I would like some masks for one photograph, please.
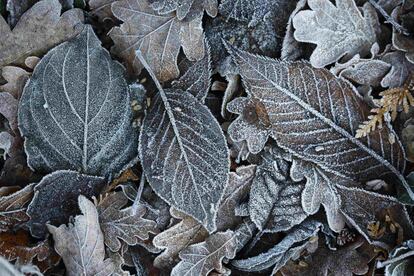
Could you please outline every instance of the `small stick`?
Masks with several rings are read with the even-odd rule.
[[[378,10],[385,19],[386,21],[384,22],[391,24],[397,31],[398,32],[408,36],[410,35],[410,32],[402,26],[395,21],[375,0],[369,0],[369,2],[374,8]]]
[[[135,198],[132,206],[131,207],[133,214],[135,215],[139,205],[145,183],[145,176],[143,172],[142,171],[140,182],[138,189],[137,194]]]

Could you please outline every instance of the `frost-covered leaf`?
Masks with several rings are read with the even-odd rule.
[[[398,138],[394,144],[389,141],[389,136],[395,134],[390,128],[384,127],[361,139],[356,139],[355,135],[359,125],[369,115],[369,108],[351,85],[341,78],[337,78],[325,69],[316,69],[303,62],[283,62],[253,55],[228,46],[234,60],[237,64],[249,96],[246,101],[260,105],[263,129],[275,139],[279,147],[293,154],[295,158],[291,174],[294,182],[307,178],[307,183],[302,194],[302,206],[307,214],[315,214],[322,203],[325,207],[330,225],[334,230],[340,230],[344,223],[339,214],[339,201],[335,191],[334,184],[366,181],[392,175],[408,187],[407,183],[401,173],[405,168],[404,151]]]
[[[392,42],[393,46],[397,49],[405,53],[406,59],[412,63],[414,63],[414,41],[412,36],[408,36],[403,34],[394,28],[393,27]],[[408,29],[412,28],[413,12],[408,10],[408,13],[402,14],[404,7],[400,6],[395,8],[392,13],[392,17],[397,20],[400,16],[401,20],[402,26],[408,28]]]
[[[214,232],[216,228],[216,217],[219,203],[228,180],[229,166],[228,150],[225,138],[217,121],[208,109],[188,92],[177,89],[169,89],[164,91],[154,75],[140,52],[138,52],[139,59],[146,67],[157,85],[159,92],[156,96],[144,119],[140,137],[140,155],[144,171],[151,186],[160,197],[177,209],[191,216],[201,223],[210,232]]]
[[[394,52],[390,52],[384,55],[382,58],[383,61],[389,63],[392,67],[388,74],[382,79],[381,84],[384,87],[392,88],[397,87],[402,87],[409,76],[414,69],[414,65],[406,59],[404,53],[400,51],[396,51]]]
[[[376,241],[380,241],[384,243],[392,244],[395,240],[390,240],[387,232],[377,238],[370,233],[369,224],[378,222],[383,224],[386,220],[385,215],[392,221],[398,223],[399,227],[403,230],[403,234],[405,239],[414,237],[414,229],[410,218],[405,207],[395,198],[360,189],[352,188],[347,188],[342,186],[338,186],[337,190],[341,198],[342,203],[340,209],[341,211],[352,225],[370,242],[375,243]],[[391,233],[393,237],[395,235]]]
[[[202,59],[205,54],[204,41],[204,37],[202,25],[202,17],[199,16],[189,21],[179,21],[175,13],[169,13],[164,15],[160,15],[150,7],[149,0],[123,0],[115,2],[112,6],[112,12],[118,19],[124,22],[120,27],[116,27],[109,33],[115,44],[111,51],[116,55],[122,58],[128,66],[129,70],[138,75],[141,71],[142,65],[136,56],[135,51],[140,50],[159,80],[161,82],[170,80],[179,76],[179,70],[177,64],[177,59],[181,46],[188,59],[193,61]]]
[[[203,59],[198,61],[188,68],[186,72],[178,80],[174,81],[172,87],[175,89],[180,89],[188,92],[191,94],[201,102],[204,103],[209,92],[212,72],[211,70],[210,49],[206,39],[205,41],[206,53]]]
[[[6,92],[0,92],[0,115],[4,116],[8,122],[10,127],[12,131],[18,133],[17,124],[17,116],[18,104],[18,100],[10,94]]]
[[[129,246],[137,245],[138,239],[145,240],[149,239],[149,233],[157,233],[156,223],[150,220],[144,219],[143,216],[146,212],[146,208],[144,206],[140,205],[135,209],[131,207],[120,209],[127,204],[128,200],[126,196],[121,192],[117,192],[109,195],[99,202],[97,208],[99,215],[99,219],[106,246],[115,253],[121,248],[121,240],[125,241]]]
[[[262,232],[276,232],[285,231],[302,222],[308,215],[303,211],[301,200],[301,195],[307,181],[294,182],[290,177],[290,164],[286,161],[280,158],[276,158],[266,152],[262,155],[263,161],[257,168],[250,193],[249,203],[248,208],[251,219]]]
[[[155,0],[150,6],[160,14],[167,14],[176,11],[177,17],[180,20],[186,19],[186,20],[202,16],[205,10],[210,17],[216,17],[218,12],[218,0]]]
[[[14,227],[28,220],[29,218],[26,213],[25,204],[32,198],[33,194],[33,185],[29,185],[22,189],[9,194],[6,191],[0,190],[0,232],[5,232],[10,230]]]
[[[2,91],[6,92],[10,94],[16,99],[20,99],[24,87],[31,74],[27,71],[19,67],[13,66],[4,66],[1,70],[1,74],[4,79],[6,83],[2,85],[0,85],[0,91]]]
[[[191,245],[180,252],[179,256],[181,260],[173,269],[171,273],[172,276],[179,276],[194,275],[207,276],[210,272],[215,271],[222,273],[228,271],[223,266],[222,262],[224,258],[229,259],[233,259],[235,256],[237,248],[237,236],[233,231],[229,230],[225,232],[218,232],[210,236],[203,242]]]
[[[114,265],[110,259],[105,259],[104,237],[99,225],[98,217],[98,213],[94,204],[83,196],[79,196],[79,207],[83,214],[75,217],[74,223],[69,223],[69,226],[63,225],[56,227],[48,224],[48,230],[52,233],[55,244],[55,249],[62,258],[66,268],[67,275],[83,275],[87,276],[98,275],[110,275],[114,270]]]
[[[372,44],[376,43],[376,32],[379,27],[378,18],[375,9],[368,3],[363,6],[363,16],[353,0],[335,0],[336,6],[328,0],[309,0],[308,4],[311,9],[299,12],[293,19],[293,25],[296,30],[293,36],[299,41],[312,43],[318,45],[310,58],[310,62],[314,67],[321,68],[338,60],[344,56],[349,58],[359,53],[363,56],[369,53]]]
[[[92,15],[97,17],[101,22],[105,21],[105,20],[113,17],[111,6],[113,3],[117,1],[118,0],[89,0],[88,3]]]
[[[373,59],[363,60],[365,59],[360,59],[359,61],[345,69],[341,71],[340,76],[359,84],[364,85],[376,86],[380,86],[381,82],[385,76],[389,71],[391,67],[389,64],[381,60]]]
[[[389,259],[383,262],[379,262],[378,265],[382,267],[386,265],[385,270],[385,276],[395,276],[410,275],[414,274],[414,240],[408,240],[401,245],[394,249],[389,255]]]
[[[25,139],[25,149],[28,156],[28,164],[32,169],[44,172],[50,172],[61,169],[70,169],[93,175],[111,177],[119,173],[137,159],[138,133],[132,126],[132,113],[129,90],[123,75],[125,70],[119,63],[112,61],[108,52],[104,49],[90,26],[86,26],[80,35],[74,39],[58,46],[49,52],[36,67],[32,77],[25,87],[19,108],[19,127]]]
[[[154,265],[159,268],[172,266],[178,259],[178,254],[189,245],[203,241],[208,236],[208,232],[203,228],[201,224],[189,216],[176,211],[172,209],[172,214],[176,219],[181,219],[181,221],[153,238],[153,244],[158,248],[166,250],[156,257],[154,261]]]
[[[97,196],[102,189],[106,182],[104,178],[80,174],[73,171],[56,171],[44,177],[34,188],[34,196],[26,212],[30,217],[30,221],[27,223],[30,228],[31,234],[36,237],[43,237],[47,232],[46,223],[58,225],[67,222],[70,216],[74,215],[78,212],[77,203],[79,195],[83,195],[88,197]]]
[[[299,225],[292,228],[282,240],[268,251],[253,257],[241,260],[235,260],[230,263],[239,270],[243,271],[252,272],[262,271],[272,267],[274,272],[278,271],[288,261],[294,256],[298,255],[306,246],[306,240],[316,235],[322,223],[310,220],[312,221],[306,221]],[[318,273],[313,275],[319,275]]]
[[[2,38],[2,44],[0,44],[0,67],[11,63],[15,64],[24,65],[25,58],[31,55],[38,55],[42,54],[52,47],[77,35],[82,29],[83,14],[81,10],[77,9],[70,10],[61,15],[61,10],[62,6],[58,0],[43,0],[37,3],[22,16],[12,31],[3,18],[4,17],[0,17],[0,35]]]
[[[18,267],[15,266],[10,263],[5,259],[2,257],[0,257],[0,275],[5,276],[25,276],[27,272],[27,274],[40,276],[44,275],[38,270],[38,268],[34,266]]]

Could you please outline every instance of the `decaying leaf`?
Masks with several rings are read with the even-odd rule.
[[[10,263],[5,259],[1,257],[0,258],[0,274],[3,276],[25,276],[25,274],[27,274],[41,276],[43,275],[38,269],[37,267],[33,266],[16,267]]]
[[[391,226],[392,222],[397,222],[399,227],[402,231],[403,239],[414,238],[414,229],[410,218],[405,207],[397,199],[376,193],[354,188],[347,188],[342,186],[338,186],[337,190],[341,198],[342,203],[340,209],[350,223],[370,242],[375,244],[376,241],[380,241],[386,244],[392,244],[397,239],[399,239],[397,226]],[[389,229],[384,228],[382,235],[373,235],[372,228],[368,227],[373,223],[377,224],[378,228],[383,228],[382,224],[388,223],[387,228]]]
[[[98,275],[110,275],[115,269],[111,259],[105,259],[104,240],[103,234],[100,228],[98,218],[98,213],[94,204],[83,196],[79,196],[79,207],[83,214],[75,217],[74,223],[69,223],[69,226],[63,225],[56,227],[48,224],[48,230],[52,233],[55,244],[55,249],[62,258],[66,268],[67,275],[83,275],[87,276]]]
[[[160,14],[167,14],[176,11],[177,17],[180,20],[203,16],[202,15],[205,10],[210,17],[216,17],[218,12],[218,0],[155,0],[150,6]]]
[[[81,10],[75,9],[70,10],[61,15],[62,6],[58,0],[43,0],[37,3],[22,16],[12,31],[4,19],[0,16],[0,34],[2,38],[2,43],[0,46],[0,67],[9,64],[15,64],[24,65],[25,58],[32,55],[38,55],[42,54],[52,47],[77,35],[82,29],[83,23],[83,14]]]
[[[330,226],[337,231],[342,229],[344,222],[339,213],[339,200],[333,184],[368,181],[391,174],[401,181],[412,197],[414,196],[401,173],[405,169],[404,151],[400,142],[392,143],[387,138],[395,133],[387,127],[379,129],[362,139],[355,139],[356,130],[370,110],[349,83],[333,75],[325,69],[316,69],[303,62],[283,62],[247,53],[227,45],[234,60],[238,66],[249,96],[245,101],[261,106],[261,117],[265,118],[263,127],[276,141],[279,147],[291,153],[297,158],[292,166],[291,178],[296,182],[306,177],[307,183],[302,194],[302,206],[307,214],[315,214],[322,202],[325,208]]]
[[[138,75],[143,67],[141,63],[136,56],[135,51],[140,50],[157,77],[161,82],[170,80],[179,76],[179,70],[177,64],[177,59],[181,46],[188,59],[193,61],[202,59],[205,54],[204,41],[204,37],[202,25],[202,17],[199,16],[189,21],[180,21],[175,13],[169,13],[164,15],[160,15],[151,8],[148,0],[124,0],[115,2],[112,6],[112,12],[118,19],[124,22],[120,27],[116,27],[109,33],[115,44],[111,51],[116,55],[121,57],[128,66],[129,69]]]
[[[120,240],[122,240],[131,246],[136,245],[139,239],[146,240],[149,238],[149,233],[157,234],[156,222],[150,220],[144,219],[143,216],[146,212],[146,208],[139,204],[136,209],[132,207],[121,209],[123,207],[127,204],[128,200],[126,196],[121,192],[116,192],[107,196],[100,201],[97,207],[101,228],[104,235],[104,239],[105,243],[111,251],[116,252],[121,248],[121,244]]]
[[[276,232],[285,231],[305,220],[308,215],[303,211],[301,200],[301,194],[307,181],[294,182],[290,177],[290,164],[286,161],[273,155],[268,153],[261,154],[263,161],[257,168],[250,193],[249,203],[248,208],[251,219],[262,232]]]
[[[233,259],[235,256],[237,248],[237,236],[233,231],[229,230],[225,232],[218,232],[210,236],[203,242],[191,245],[180,252],[179,256],[181,260],[172,270],[171,275],[176,276],[195,275],[206,276],[214,270],[220,273],[224,273],[228,270],[223,267],[222,262],[224,258],[229,259]]]
[[[204,229],[202,225],[191,217],[176,211],[172,210],[172,215],[176,218],[181,220],[181,221],[153,238],[153,244],[160,249],[164,249],[166,250],[156,257],[154,261],[154,265],[159,268],[164,267],[172,267],[177,262],[179,253],[188,246],[195,243],[201,242],[208,236],[208,232]]]
[[[0,232],[5,232],[10,230],[16,226],[30,219],[29,218],[26,213],[25,204],[30,200],[33,195],[33,185],[29,185],[22,189],[9,194],[6,191],[0,190]]]
[[[210,232],[216,231],[216,217],[219,203],[228,179],[229,166],[228,151],[224,135],[217,121],[208,109],[188,92],[177,89],[164,90],[161,86],[140,52],[138,52],[139,59],[149,71],[157,85],[159,93],[153,101],[144,119],[141,131],[139,149],[144,171],[151,186],[160,197],[177,209],[190,215],[202,224]]]
[[[414,69],[414,65],[406,59],[404,53],[400,51],[396,51],[394,52],[390,52],[385,54],[381,59],[391,65],[391,69],[381,82],[381,86],[385,87],[393,88],[398,87],[402,87],[411,73]]]
[[[79,195],[83,195],[87,197],[97,196],[106,183],[104,178],[86,175],[71,171],[55,171],[42,179],[34,188],[34,196],[27,210],[30,220],[27,224],[30,228],[31,234],[36,237],[44,237],[47,233],[46,223],[57,225],[67,222],[70,216],[77,214],[78,210],[78,199]]]
[[[25,87],[19,108],[19,127],[22,134],[25,138],[25,149],[28,156],[28,164],[32,169],[44,172],[50,172],[61,169],[70,169],[93,175],[111,177],[118,174],[127,167],[134,163],[137,157],[138,132],[132,127],[132,118],[131,99],[127,85],[123,75],[125,69],[119,64],[111,60],[109,53],[101,47],[100,42],[90,26],[86,26],[80,35],[74,39],[58,46],[49,52],[36,67],[32,77]]]
[[[314,67],[321,68],[338,60],[342,57],[350,58],[359,53],[363,56],[369,53],[372,44],[376,43],[376,33],[379,27],[378,18],[374,8],[367,2],[363,7],[364,17],[361,13],[353,0],[335,0],[336,6],[328,0],[308,0],[308,5],[312,9],[299,12],[293,19],[293,25],[296,30],[294,34],[295,39],[299,41],[312,43],[318,45],[310,58],[310,62]]]
[[[309,220],[291,229],[283,239],[276,245],[266,252],[256,256],[241,260],[235,260],[230,263],[239,270],[243,271],[252,272],[262,271],[274,266],[272,275],[273,274],[286,264],[293,256],[297,256],[306,246],[307,240],[315,235],[319,230],[321,223],[311,220]],[[318,273],[313,275],[319,275]]]
[[[374,59],[370,59],[366,60],[364,59],[360,59],[355,63],[341,71],[340,76],[359,84],[363,85],[378,86],[389,71],[391,67],[389,64],[381,60]]]

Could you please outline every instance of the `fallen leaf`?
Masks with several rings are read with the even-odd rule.
[[[383,262],[378,262],[378,267],[385,267],[385,276],[389,276],[410,275],[414,273],[413,265],[414,263],[414,244],[413,240],[408,240],[401,245],[395,248],[389,255],[389,259]]]
[[[31,74],[27,71],[19,67],[13,66],[4,66],[1,70],[2,77],[6,80],[6,84],[2,85],[0,85],[0,90],[6,92],[10,94],[16,99],[20,99],[21,96],[25,85]]]
[[[29,185],[22,189],[9,194],[2,191],[0,191],[0,232],[4,232],[12,230],[15,227],[29,220],[29,218],[26,213],[25,205],[32,198],[33,194],[33,185]]]
[[[404,53],[400,51],[393,52],[386,53],[381,59],[381,60],[390,64],[391,68],[387,75],[382,79],[381,84],[384,87],[394,88],[395,87],[402,87],[411,73],[414,69],[414,64],[410,63],[405,57]]]
[[[88,197],[97,196],[106,183],[104,178],[80,174],[73,171],[56,171],[44,177],[34,188],[34,196],[28,207],[27,212],[31,220],[26,224],[29,226],[31,233],[34,237],[44,237],[47,233],[46,223],[58,225],[67,222],[70,216],[74,215],[78,212],[77,203],[79,195],[83,195]]]
[[[43,274],[39,271],[37,267],[33,266],[20,267],[17,267],[8,262],[7,260],[1,257],[0,258],[0,274],[3,276],[25,276],[26,273],[30,273],[30,275],[35,275],[42,276]]]
[[[52,233],[55,244],[55,249],[62,258],[66,268],[67,275],[83,275],[87,276],[98,275],[110,275],[115,269],[111,259],[105,259],[104,239],[103,234],[100,228],[98,218],[98,213],[94,204],[83,196],[79,196],[79,207],[83,214],[75,217],[74,223],[69,223],[69,226],[63,225],[56,227],[48,224],[48,232]]]
[[[156,83],[159,92],[153,101],[144,119],[141,130],[139,150],[143,168],[146,176],[151,186],[158,195],[173,207],[188,214],[201,223],[210,232],[214,232],[216,228],[216,217],[219,203],[225,188],[228,179],[229,167],[228,150],[224,135],[217,121],[208,109],[188,92],[175,89],[164,90],[161,86],[144,59],[141,53],[137,53]]]
[[[136,245],[138,243],[138,239],[143,240],[149,239],[149,233],[156,234],[158,231],[157,226],[155,222],[144,218],[143,217],[146,212],[146,208],[140,204],[136,209],[132,207],[121,209],[123,207],[127,204],[128,200],[126,196],[121,192],[117,192],[108,195],[100,201],[97,207],[101,227],[104,237],[105,244],[111,251],[116,252],[121,248],[121,240],[125,242],[130,246]]]
[[[187,22],[179,20],[175,13],[169,13],[164,15],[160,15],[151,8],[148,0],[123,0],[115,2],[112,6],[112,12],[118,19],[124,22],[120,27],[113,28],[110,35],[116,45],[111,49],[112,53],[122,58],[128,66],[130,71],[138,75],[143,67],[141,63],[136,56],[135,51],[140,50],[157,77],[162,82],[171,80],[179,76],[179,70],[177,64],[177,59],[181,46],[187,58],[193,61],[202,59],[205,54],[203,29],[201,15]]]
[[[317,46],[310,58],[311,65],[318,68],[324,67],[338,60],[342,57],[350,58],[359,53],[363,56],[369,53],[372,44],[376,43],[376,35],[379,27],[378,18],[375,9],[367,2],[363,7],[364,17],[361,13],[353,0],[335,0],[336,6],[328,0],[309,0],[308,4],[311,10],[307,10],[297,13],[293,19],[293,25],[296,30],[294,34],[295,39],[302,42],[306,42],[316,44]]]
[[[103,22],[107,19],[111,19],[111,21],[114,17],[111,9],[111,5],[118,0],[88,0],[88,4],[92,15],[97,17],[101,22]]]
[[[82,29],[84,19],[82,11],[78,9],[73,9],[68,11],[61,15],[62,6],[58,0],[44,0],[37,3],[25,13],[23,15],[12,30],[10,28],[2,17],[0,19],[0,32],[2,39],[2,43],[0,49],[0,67],[10,64],[24,65],[25,58],[32,55],[40,55],[60,43],[77,35]]]
[[[237,236],[233,231],[229,230],[225,232],[218,232],[210,236],[203,242],[191,245],[180,252],[179,256],[181,260],[173,269],[171,273],[172,276],[198,275],[203,276],[207,276],[210,272],[215,271],[222,273],[228,271],[223,266],[222,262],[224,258],[229,259],[233,259],[235,256],[237,248]]]
[[[404,151],[399,141],[392,144],[387,137],[395,132],[387,127],[379,129],[362,139],[354,138],[359,125],[369,113],[369,109],[351,85],[324,69],[316,69],[303,62],[283,62],[247,53],[227,45],[231,54],[238,67],[249,96],[245,101],[260,106],[261,122],[262,128],[274,138],[279,146],[296,157],[292,165],[291,176],[294,181],[307,180],[302,196],[302,206],[307,214],[315,214],[321,203],[324,205],[330,226],[337,231],[342,229],[344,221],[339,212],[339,201],[333,184],[366,181],[392,175],[399,179],[407,189],[408,185],[401,173],[405,168]]]
[[[216,17],[218,12],[218,0],[156,0],[151,3],[151,7],[155,10],[160,14],[167,14],[175,11],[179,20],[185,20],[191,19],[195,17],[199,17],[203,15],[205,10],[210,17]]]
[[[105,176],[110,178],[115,176],[137,161],[138,132],[131,126],[132,117],[131,98],[127,84],[124,78],[124,68],[118,63],[112,60],[108,52],[102,48],[98,39],[90,26],[86,26],[80,35],[74,39],[58,46],[49,52],[36,67],[32,77],[25,87],[19,108],[19,128],[25,140],[25,148],[28,158],[28,163],[31,168],[43,172],[50,172],[62,169],[71,169],[92,175]]]

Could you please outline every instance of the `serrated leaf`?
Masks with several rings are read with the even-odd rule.
[[[361,13],[353,0],[335,0],[336,6],[328,0],[309,0],[308,4],[311,10],[307,10],[297,13],[293,19],[293,25],[296,30],[294,34],[295,39],[299,41],[312,43],[318,45],[310,58],[310,62],[314,67],[321,68],[336,61],[344,56],[349,58],[359,53],[363,56],[368,53],[371,47],[376,41],[376,32],[379,27],[378,18],[375,10],[368,2],[363,6],[364,16]]]
[[[175,11],[179,20],[187,19],[186,20],[196,17],[202,16],[205,10],[210,17],[216,17],[218,12],[218,0],[156,0],[151,3],[151,7],[155,10],[160,14],[167,14]]]
[[[19,108],[19,127],[22,134],[25,138],[25,149],[28,156],[28,164],[32,169],[44,172],[50,172],[61,169],[70,169],[93,175],[111,177],[118,174],[124,169],[134,163],[137,157],[138,131],[132,127],[132,118],[131,99],[124,75],[124,69],[119,63],[112,61],[108,52],[102,47],[91,26],[87,26],[78,37],[62,44],[50,51],[36,67],[32,77],[25,87]]]
[[[140,204],[136,210],[131,207],[120,209],[127,204],[128,200],[126,196],[121,192],[117,192],[106,196],[97,206],[101,228],[104,235],[105,244],[111,251],[116,252],[121,248],[121,240],[132,246],[138,244],[138,239],[145,240],[149,239],[149,233],[157,234],[158,231],[156,223],[153,221],[143,218],[143,216],[146,212],[146,208]]]
[[[235,260],[230,263],[239,270],[243,271],[252,272],[263,271],[273,266],[274,267],[273,271],[275,272],[281,268],[284,265],[294,256],[303,250],[306,244],[306,240],[316,235],[322,223],[310,220],[312,221],[306,221],[299,225],[292,228],[282,240],[272,248],[266,252],[250,258],[241,260]]]
[[[379,241],[388,244],[393,244],[394,240],[389,240],[390,237],[386,235],[388,233],[380,237],[371,237],[368,226],[372,222],[385,222],[387,215],[391,221],[396,222],[403,231],[404,239],[410,238],[414,237],[414,229],[410,218],[404,205],[403,205],[396,199],[392,197],[383,195],[377,193],[355,188],[349,188],[338,185],[337,190],[341,198],[342,203],[340,209],[341,211],[352,225],[371,243],[375,243]]]
[[[180,252],[179,256],[181,260],[173,269],[171,273],[172,276],[198,275],[202,276],[206,276],[214,270],[220,273],[227,271],[222,264],[223,259],[233,259],[235,256],[237,248],[237,236],[233,231],[229,230],[225,232],[218,232],[210,236],[203,242],[191,245]]]
[[[140,145],[139,149],[144,171],[151,186],[158,195],[175,208],[191,216],[201,223],[210,233],[216,231],[216,217],[218,206],[228,180],[229,167],[228,148],[220,126],[210,111],[188,92],[175,89],[164,90],[150,69],[149,72],[158,86],[159,93],[155,98],[144,119],[140,137]],[[140,60],[148,69],[149,67],[142,55],[138,52]]]
[[[205,55],[204,42],[204,37],[202,25],[202,17],[200,16],[188,21],[179,21],[175,13],[169,13],[164,15],[160,15],[151,8],[148,0],[124,0],[115,2],[112,6],[112,12],[118,19],[124,22],[120,27],[116,27],[111,30],[110,35],[116,45],[111,49],[112,53],[121,57],[127,64],[130,71],[138,75],[143,67],[135,54],[137,50],[141,51],[160,82],[171,80],[179,76],[179,70],[177,64],[177,59],[181,46],[188,59],[193,61],[202,59]]]
[[[390,135],[396,135],[388,126],[378,129],[367,137],[360,139],[354,137],[359,124],[364,121],[369,112],[369,108],[351,85],[342,79],[336,77],[326,70],[312,68],[309,64],[302,62],[283,62],[250,54],[228,46],[238,67],[249,95],[248,102],[258,101],[262,107],[261,112],[261,117],[268,118],[264,127],[276,141],[279,147],[293,154],[297,159],[292,168],[292,180],[299,181],[306,177],[307,183],[302,195],[302,206],[307,214],[313,214],[318,210],[320,203],[324,204],[331,227],[339,231],[343,225],[343,220],[339,218],[339,201],[333,184],[356,182],[362,182],[391,175],[399,179],[404,186],[409,187],[401,173],[405,168],[404,151],[398,138],[394,144],[389,141]],[[257,111],[254,115],[258,117]]]
[[[56,227],[48,224],[48,230],[52,233],[55,244],[55,249],[62,258],[66,268],[67,275],[83,275],[87,276],[98,275],[110,275],[114,270],[114,265],[110,259],[105,259],[105,253],[103,235],[99,225],[98,213],[94,204],[83,196],[79,196],[79,207],[83,214],[76,217],[74,223],[70,223],[69,226],[63,225]]]
[[[14,227],[28,220],[29,218],[26,213],[25,204],[30,200],[33,195],[33,185],[29,185],[24,188],[13,193],[3,193],[3,191],[0,191],[0,232],[5,232],[10,230]]]
[[[44,53],[50,48],[79,34],[82,29],[83,21],[84,20],[82,11],[78,9],[73,9],[68,11],[61,15],[62,6],[58,0],[44,0],[37,3],[22,16],[15,27],[11,30],[3,18],[4,17],[0,17],[0,35],[2,38],[2,43],[0,47],[0,67],[11,63],[15,64],[24,65],[25,58],[31,55],[39,55]]]
[[[79,195],[83,195],[88,197],[97,196],[106,183],[105,178],[86,175],[71,171],[56,171],[44,177],[34,188],[34,195],[32,200],[28,207],[27,212],[31,220],[26,224],[30,227],[31,234],[36,237],[44,237],[47,232],[46,223],[58,225],[67,222],[70,216],[75,215],[78,210],[77,205]]]
[[[290,177],[290,164],[282,159],[275,158],[270,154],[262,154],[263,161],[257,168],[250,193],[249,203],[248,208],[251,219],[262,232],[276,232],[285,231],[302,222],[308,216],[303,209],[301,199],[301,195],[307,181],[294,182]]]
[[[200,223],[189,216],[173,210],[172,212],[171,212],[174,218],[181,219],[181,221],[163,232],[154,237],[153,242],[154,246],[161,249],[165,249],[166,250],[156,257],[154,261],[154,266],[159,267],[159,268],[172,266],[177,261],[179,252],[180,252],[189,245],[203,241],[208,236],[208,232],[204,229]]]

